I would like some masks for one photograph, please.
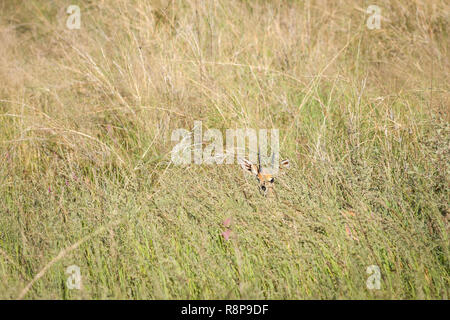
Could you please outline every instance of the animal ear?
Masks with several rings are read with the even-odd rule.
[[[256,175],[258,173],[257,171],[257,167],[249,161],[245,159],[240,159],[240,164],[241,168],[250,173],[252,173]]]
[[[286,160],[282,160],[280,163],[280,169],[289,169],[290,167],[290,163],[289,159],[284,159]]]

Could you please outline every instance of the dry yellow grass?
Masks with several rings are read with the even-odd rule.
[[[0,298],[8,298],[282,298],[449,298],[449,244],[448,240],[450,131],[449,120],[449,6],[445,1],[429,0],[399,1],[190,1],[22,1],[5,0],[0,3]],[[290,158],[294,168],[277,183],[278,201],[261,198],[255,184],[234,165],[181,167],[170,165],[171,132],[179,127],[191,130],[194,120],[202,120],[205,128],[279,128],[282,155]],[[83,290],[67,290],[65,270],[72,263],[81,266]],[[378,264],[382,275],[381,290],[366,289],[366,267]],[[374,3],[381,8],[381,29],[368,30],[366,8]],[[81,7],[81,29],[68,30],[66,7],[74,4]],[[230,241],[223,240],[223,220],[232,217]]]

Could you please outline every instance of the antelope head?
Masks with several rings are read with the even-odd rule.
[[[261,192],[264,196],[271,196],[274,192],[273,188],[275,179],[274,160],[274,153],[272,156],[271,167],[261,167],[261,161],[259,151],[258,153],[258,163],[254,164],[248,160],[242,158],[240,164],[242,168],[245,171],[255,176],[259,184],[259,188]],[[279,168],[282,172],[290,167],[290,163],[288,159],[286,159],[282,161],[281,160]]]

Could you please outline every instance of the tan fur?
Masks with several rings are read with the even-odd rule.
[[[256,165],[245,159],[243,159],[241,163],[241,167],[246,171],[254,175],[257,179],[259,183],[259,188],[263,195],[269,197],[274,194],[274,188],[273,190],[274,182],[274,175],[267,172],[271,172],[269,168],[263,168]],[[281,161],[280,166],[280,170],[284,170],[289,168],[289,160],[285,160]]]

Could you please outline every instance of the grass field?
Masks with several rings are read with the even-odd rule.
[[[0,299],[450,299],[449,232],[450,215],[449,12],[448,2],[435,0],[393,1],[337,1],[187,0],[159,1],[123,0],[87,1],[3,0],[0,5]],[[203,121],[203,129],[279,128],[281,156],[291,160],[291,169],[276,181],[277,198],[264,198],[259,192],[255,180],[236,165],[175,165],[171,163],[172,131],[179,128],[191,130],[195,120]],[[68,288],[66,269],[73,264],[81,268],[81,290]],[[80,6],[81,29],[68,29],[68,5]],[[369,4],[381,8],[380,29],[370,29],[367,25]],[[381,276],[379,289],[368,289],[368,266],[378,266]],[[228,240],[222,235],[229,217],[231,234]]]

